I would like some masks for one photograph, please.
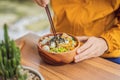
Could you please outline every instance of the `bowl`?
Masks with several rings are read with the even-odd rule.
[[[33,74],[41,79],[40,80],[45,80],[41,74],[40,72],[38,72],[37,70],[31,67],[28,67],[28,66],[22,66],[24,70],[29,70],[25,72],[29,72],[27,73],[29,75],[29,79],[30,77],[32,78],[33,77],[36,78],[33,75]],[[29,73],[29,74],[28,73]],[[31,75],[31,76],[30,76]]]
[[[40,42],[42,42],[40,41],[46,37],[53,36],[53,34],[48,34],[46,35],[45,35],[41,37],[40,38],[38,42],[38,48],[39,54],[43,61],[44,61],[49,64],[56,65],[61,65],[73,62],[74,61],[74,57],[76,54],[76,50],[79,48],[80,44],[79,40],[77,38],[70,34],[66,34],[72,37],[72,39],[73,37],[76,42],[75,48],[72,50],[65,52],[57,53],[53,52],[49,52],[42,48],[42,46]],[[57,33],[57,35],[61,35],[64,33]]]

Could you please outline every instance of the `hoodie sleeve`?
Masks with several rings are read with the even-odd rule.
[[[113,58],[120,57],[120,9],[118,9],[118,12],[116,16],[117,19],[116,22],[117,20],[116,24],[117,25],[115,25],[109,30],[101,35],[101,37],[105,39],[108,45],[108,51],[107,51],[101,56],[104,57],[109,58]]]

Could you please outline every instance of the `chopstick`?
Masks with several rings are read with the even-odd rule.
[[[54,35],[55,38],[56,36],[56,32],[53,22],[50,11],[48,7],[48,5],[46,5],[45,9],[50,23],[52,31]]]

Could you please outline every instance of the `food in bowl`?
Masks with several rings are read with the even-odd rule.
[[[72,50],[76,47],[77,43],[77,41],[72,37],[65,33],[61,34],[59,34],[55,37],[51,35],[52,36],[47,36],[41,39],[40,42],[42,48],[47,51],[55,54],[58,53],[56,54],[61,54],[63,52],[71,51]]]
[[[73,62],[74,61],[74,57],[76,54],[76,50],[79,48],[80,44],[79,40],[75,37],[69,34],[63,33],[59,33],[55,34],[57,35],[55,38],[53,34],[48,34],[41,37],[40,38],[38,42],[38,49],[40,57],[47,63],[54,65],[60,65]]]

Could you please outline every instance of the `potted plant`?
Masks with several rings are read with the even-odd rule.
[[[0,41],[0,80],[43,80],[43,78],[40,73],[29,67],[22,66],[20,63],[20,59],[21,59],[20,55],[20,51],[19,47],[16,46],[15,41],[10,39],[8,35],[7,26],[5,23],[4,28],[4,40]]]

